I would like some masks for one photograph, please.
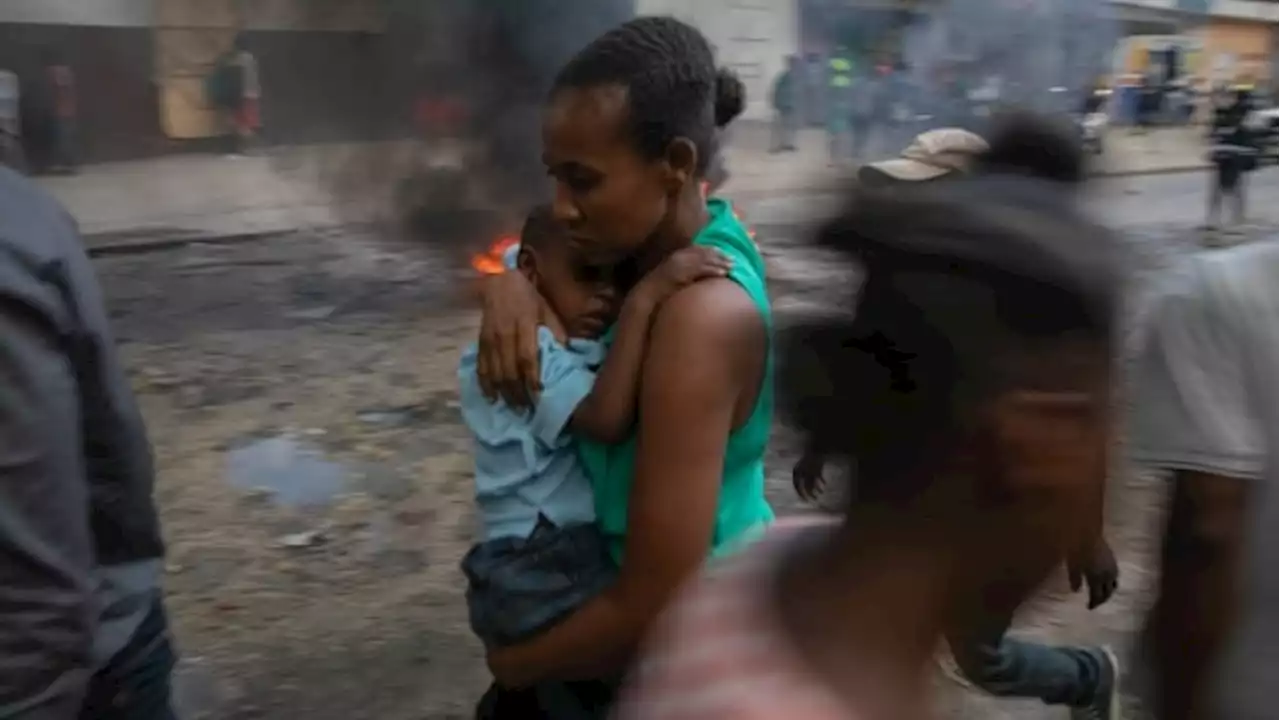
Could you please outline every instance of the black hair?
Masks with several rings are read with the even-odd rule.
[[[545,203],[534,206],[526,217],[520,233],[520,246],[526,248],[537,251],[541,251],[547,248],[552,241],[564,238],[563,228],[555,218],[550,205]]]
[[[986,137],[989,149],[978,158],[975,173],[988,173],[1029,174],[1036,177],[1067,183],[1079,183],[1084,180],[1086,172],[1082,142],[1078,134],[1069,122],[1023,111],[1004,112],[993,119]]]
[[[1023,350],[1076,338],[1109,349],[1121,261],[1113,235],[1087,217],[1060,183],[1016,173],[994,173],[901,189],[855,187],[843,213],[820,230],[819,242],[861,262],[867,274],[852,318],[815,321],[793,330],[783,344],[783,394],[791,414],[816,449],[857,461],[859,501],[895,501],[913,497],[931,478],[924,464],[943,458],[984,403],[1021,378],[1010,376],[1008,359]]]
[[[725,127],[742,112],[745,104],[745,89],[740,79],[726,69],[717,70],[712,50],[705,37],[696,29],[671,17],[639,17],[608,31],[583,48],[558,74],[552,90],[610,85],[626,87],[631,134],[637,149],[647,158],[659,158],[676,138],[688,138],[698,149],[698,172],[704,172],[717,149],[717,129]]]

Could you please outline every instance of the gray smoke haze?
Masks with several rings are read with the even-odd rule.
[[[1007,100],[1029,110],[1054,111],[1061,109],[1058,102],[1047,99],[1046,92],[1061,87],[1075,99],[1081,99],[1081,93],[1107,71],[1118,35],[1112,5],[1105,0],[951,0],[940,5],[928,20],[907,34],[904,53],[908,63],[917,71],[948,62],[956,63],[972,83],[998,77],[1008,89]]]
[[[519,227],[523,213],[534,203],[548,199],[550,187],[540,161],[540,113],[556,72],[585,44],[633,15],[633,0],[386,0],[393,48],[387,62],[395,64],[392,91],[411,96],[416,119],[411,141],[326,162],[322,180],[339,204],[365,210],[368,203],[351,201],[356,196],[379,194],[392,198],[392,211],[399,237],[469,251]]]
[[[888,122],[892,112],[880,112],[877,124],[888,142],[878,143],[878,156],[893,155],[912,134],[934,127],[957,125],[982,133],[990,113],[1001,108],[1016,108],[1048,113],[1076,112],[1101,79],[1109,73],[1120,30],[1113,6],[1106,0],[948,0],[933,6],[930,12],[907,27],[901,34],[901,65],[893,81],[898,123]]]
[[[458,109],[456,121],[443,128],[416,128],[412,151],[398,145],[384,156],[339,163],[327,175],[338,198],[392,182],[394,190],[380,191],[395,198],[395,213],[409,237],[436,245],[462,243],[469,250],[517,227],[519,218],[532,203],[545,199],[549,186],[539,160],[540,110],[555,73],[582,45],[633,15],[633,0],[387,0],[395,51],[387,62],[397,64],[391,76],[406,78],[388,90],[411,94],[430,105]],[[983,111],[1002,104],[1045,111],[1073,110],[1081,105],[1085,94],[1108,69],[1118,33],[1113,12],[1107,0],[945,0],[907,27],[859,27],[874,47],[893,37],[900,38],[902,66],[892,77],[893,99],[877,112],[877,140],[868,148],[870,158],[896,154],[913,134],[933,127],[957,125],[983,131]],[[999,99],[974,102],[985,91]]]

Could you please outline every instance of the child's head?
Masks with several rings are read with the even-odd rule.
[[[529,212],[521,232],[517,268],[528,278],[545,302],[548,310],[555,315],[569,337],[582,338],[598,338],[612,321],[616,308],[616,297],[609,269],[587,264],[574,250],[563,225],[554,218],[549,205],[539,205]]]
[[[821,242],[860,259],[868,274],[853,320],[822,322],[801,330],[786,354],[790,370],[783,375],[800,425],[827,453],[847,456],[858,464],[855,511],[874,506],[916,528],[925,526],[950,534],[958,553],[986,553],[985,574],[1038,572],[1069,541],[1086,501],[1100,491],[1105,477],[1112,321],[1118,289],[1118,248],[1111,235],[1082,214],[1059,183],[1014,174],[969,176],[897,191],[860,187],[845,213],[823,229]]]

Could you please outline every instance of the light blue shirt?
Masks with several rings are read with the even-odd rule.
[[[603,347],[595,341],[572,340],[567,348],[545,326],[538,329],[542,393],[533,411],[515,411],[502,401],[490,402],[481,391],[476,373],[477,347],[469,347],[462,357],[459,372],[461,413],[474,439],[476,499],[486,539],[530,536],[541,514],[558,526],[594,522],[595,516],[590,483],[578,459],[571,435],[564,431],[575,410],[592,388],[596,368],[603,356]]]

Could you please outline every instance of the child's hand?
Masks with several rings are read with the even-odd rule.
[[[659,305],[678,290],[703,279],[727,276],[732,264],[731,260],[719,250],[700,246],[692,246],[677,251],[644,277],[632,292],[651,307]]]

